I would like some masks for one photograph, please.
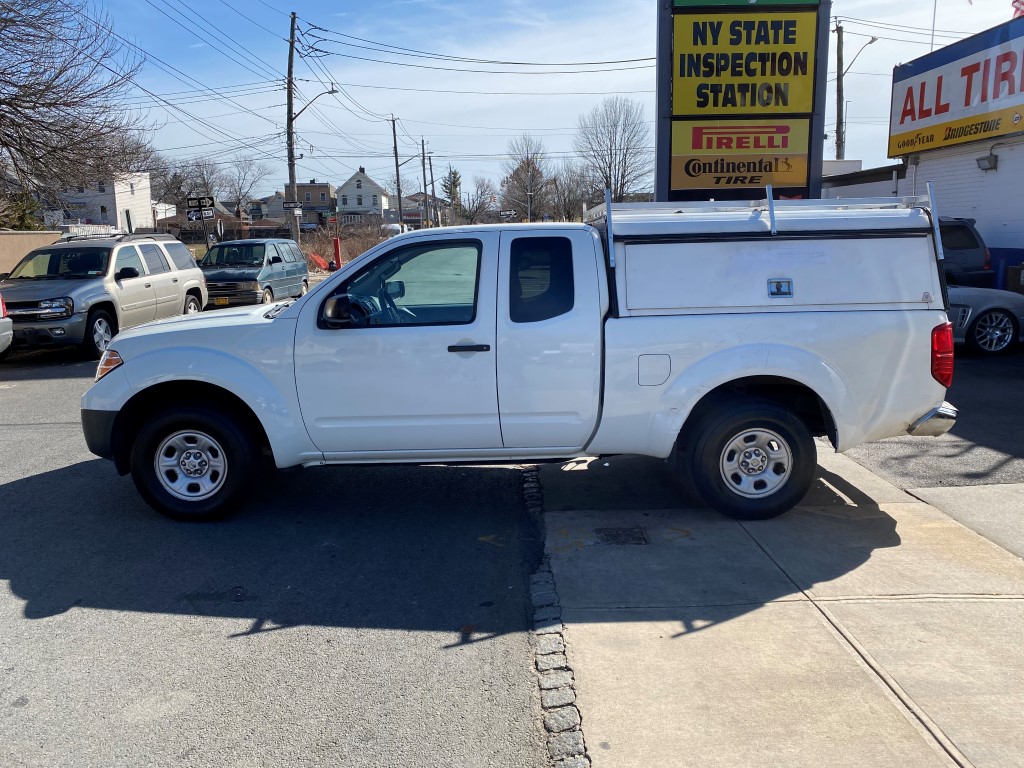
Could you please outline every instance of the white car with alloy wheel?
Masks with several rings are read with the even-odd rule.
[[[1002,290],[950,285],[948,291],[950,308],[949,315],[954,327],[954,342],[966,344],[973,351],[987,355],[1007,353],[1021,343],[1024,326],[1024,295]]]

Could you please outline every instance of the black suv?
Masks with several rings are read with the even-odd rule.
[[[975,225],[976,221],[972,218],[950,218],[940,217],[940,231],[944,255],[943,266],[948,284],[981,287],[993,287],[996,273],[991,269],[989,251]]]

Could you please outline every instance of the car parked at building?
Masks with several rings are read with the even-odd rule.
[[[118,331],[157,319],[200,312],[208,299],[204,276],[187,247],[168,234],[70,238],[30,251],[9,274],[0,274],[0,290],[5,296],[8,313],[13,322],[13,349],[78,345],[89,358],[98,358]]]
[[[13,324],[7,313],[5,304],[2,295],[0,295],[0,359],[6,356],[13,339]]]
[[[948,284],[989,288],[995,284],[995,273],[991,268],[991,260],[990,253],[975,225],[974,218],[954,218],[940,217],[940,232],[944,255],[943,267]]]
[[[308,267],[305,256],[293,240],[268,238],[230,241],[213,245],[199,264],[205,275],[209,292],[209,307],[219,307],[270,303],[276,300],[305,295],[309,285]]]
[[[971,350],[984,354],[1000,354],[1010,351],[1022,341],[1021,331],[1024,326],[1024,296],[1013,292],[986,288],[950,285],[948,289],[949,303],[949,316],[954,328],[954,343],[965,343]]]

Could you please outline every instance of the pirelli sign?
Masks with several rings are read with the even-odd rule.
[[[765,185],[771,184],[782,197],[811,197],[820,194],[820,172],[823,137],[823,116],[815,110],[823,95],[826,71],[829,1],[808,0],[672,0],[659,21],[658,89],[659,109],[656,195],[659,200],[726,199],[763,197]]]

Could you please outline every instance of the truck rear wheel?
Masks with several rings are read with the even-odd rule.
[[[140,494],[149,505],[162,514],[177,520],[202,521],[220,518],[237,506],[250,486],[253,470],[259,462],[258,445],[239,421],[229,414],[199,407],[183,406],[169,409],[148,420],[134,443],[130,463],[132,478]]]
[[[688,443],[687,457],[696,489],[708,504],[726,516],[742,520],[760,520],[775,517],[791,509],[807,494],[815,475],[816,453],[812,436],[803,421],[784,407],[770,400],[746,399],[732,404],[724,404],[701,419]]]

